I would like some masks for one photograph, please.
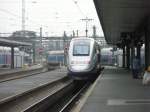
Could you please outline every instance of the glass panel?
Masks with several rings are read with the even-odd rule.
[[[73,48],[73,56],[89,56],[90,50],[90,42],[85,42],[81,41],[83,42],[75,42]]]

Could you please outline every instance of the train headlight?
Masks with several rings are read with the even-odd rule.
[[[90,64],[90,61],[84,61],[84,64]]]

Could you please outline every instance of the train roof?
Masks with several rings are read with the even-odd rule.
[[[100,46],[98,42],[98,40],[97,42],[94,38],[86,37],[79,37],[77,38],[72,38],[71,42],[72,41],[81,40],[90,40],[93,44],[95,41],[97,45]]]
[[[64,50],[59,50],[55,51],[48,51],[48,54],[63,54],[64,52]]]
[[[77,40],[87,40],[96,41],[92,38],[86,37],[80,37],[76,38],[72,38],[72,41]]]

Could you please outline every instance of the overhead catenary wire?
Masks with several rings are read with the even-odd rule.
[[[0,8],[0,11],[8,14],[13,16],[14,17],[18,19],[22,19],[22,17],[16,14],[12,13],[12,12],[5,9]],[[30,22],[31,22],[37,26],[40,26],[41,24],[34,23],[36,22],[28,18],[24,18],[27,20]]]
[[[81,14],[82,16],[86,17],[86,16],[83,12],[78,4],[78,1],[74,0],[72,0],[77,7],[77,8]]]
[[[88,36],[87,32],[88,34],[88,22],[95,19],[89,18],[87,18],[89,17],[85,14],[83,12],[80,7],[79,8],[78,1],[76,0],[72,0],[74,3],[74,5],[75,3],[80,13],[81,13],[83,17],[84,18],[79,20],[85,21],[86,25],[86,31],[85,29],[86,34],[86,38]]]
[[[17,18],[20,18],[21,20],[21,16],[19,16],[7,10],[3,9],[0,8],[0,11],[11,15]]]

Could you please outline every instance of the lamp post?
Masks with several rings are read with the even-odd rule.
[[[22,25],[23,37],[25,37],[25,0],[22,0]]]
[[[63,43],[64,53],[64,65],[66,66],[67,61],[66,63],[67,59],[66,58],[67,55],[66,46],[67,48],[66,44],[66,40],[67,34],[66,36],[66,31],[64,31],[63,39]]]
[[[26,14],[25,16],[26,10],[26,4],[25,0],[22,0],[22,18],[21,22],[22,20],[22,25],[23,37],[25,37],[25,29],[26,31],[25,25],[26,27],[25,23],[26,25],[26,19],[25,21],[26,17]],[[36,1],[32,1],[32,3],[38,3]]]

